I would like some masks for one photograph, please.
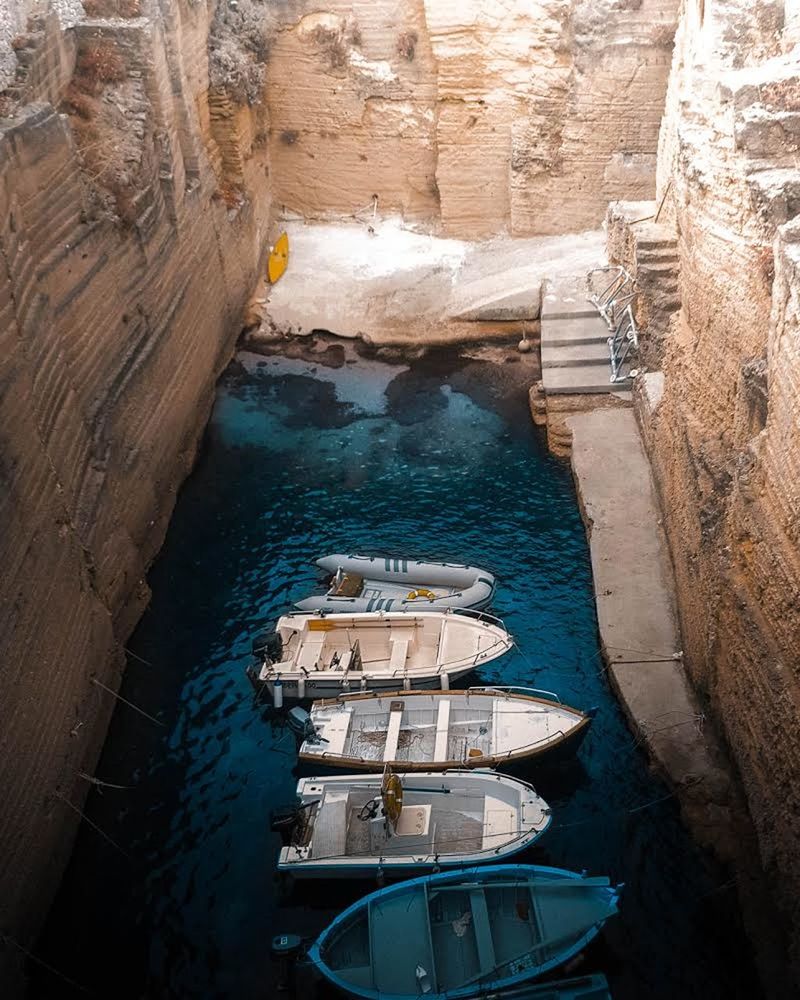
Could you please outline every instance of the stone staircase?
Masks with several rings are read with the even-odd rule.
[[[631,226],[630,231],[634,242],[635,262],[633,270],[639,294],[636,301],[635,314],[642,337],[640,341],[640,359],[645,366],[655,370],[661,367],[663,344],[672,314],[680,310],[681,302],[679,285],[680,265],[676,234],[671,227],[653,222],[643,222]]]
[[[589,300],[586,276],[578,276],[547,284],[541,309],[541,342],[542,384],[546,395],[602,394],[613,393],[623,398],[630,397],[626,383],[612,383],[608,342],[609,330],[605,321]]]

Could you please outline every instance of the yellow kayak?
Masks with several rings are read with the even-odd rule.
[[[270,283],[274,284],[283,274],[288,266],[289,252],[289,241],[287,233],[283,232],[278,239],[269,256],[268,265],[268,276]]]

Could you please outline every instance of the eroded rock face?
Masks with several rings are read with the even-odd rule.
[[[782,22],[783,4],[685,1],[662,136],[658,181],[666,197],[664,217],[678,232],[681,308],[663,341],[664,389],[656,407],[643,412],[672,547],[687,661],[697,685],[708,692],[740,769],[758,833],[763,858],[791,922],[795,970],[800,969],[800,793],[797,781],[800,765],[800,326],[798,307],[800,232],[792,219],[800,208],[797,166],[800,76],[794,45],[797,25]]]
[[[169,15],[146,17],[128,4],[129,18],[119,20],[117,0],[93,0],[96,16],[65,38],[54,20],[35,25],[23,72],[15,74],[11,116],[0,120],[0,503],[2,511],[0,594],[0,927],[24,947],[29,946],[69,855],[79,815],[94,769],[114,703],[110,693],[120,682],[124,644],[149,597],[144,575],[163,539],[178,487],[189,470],[213,399],[215,380],[232,353],[244,307],[266,250],[270,202],[263,162],[258,162],[259,109],[226,105],[227,118],[209,101],[208,56],[209,11],[184,1],[164,6]],[[14,997],[21,968],[17,951],[1,948],[0,993]]]
[[[677,12],[677,0],[412,0],[404,5],[373,0],[327,0],[323,8],[306,2],[283,12],[268,63],[268,96],[271,120],[273,185],[277,202],[310,218],[369,213],[375,193],[381,212],[400,211],[408,220],[441,225],[444,235],[478,237],[506,231],[516,235],[551,234],[582,230],[599,225],[609,199],[652,196],[656,148]]]

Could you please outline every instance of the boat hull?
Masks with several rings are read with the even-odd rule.
[[[329,772],[344,771],[367,772],[386,764],[397,770],[411,772],[488,768],[514,772],[524,772],[525,768],[537,762],[554,762],[573,756],[587,734],[595,713],[593,709],[585,713],[558,702],[515,692],[502,693],[501,689],[471,689],[443,691],[434,690],[431,705],[446,700],[466,712],[479,700],[487,707],[497,698],[506,704],[537,711],[540,715],[557,711],[562,721],[569,719],[569,728],[552,734],[542,741],[508,750],[436,760],[429,754],[421,759],[366,757],[329,748],[336,745],[326,738],[325,710],[340,714],[347,710],[373,712],[376,706],[399,700],[411,710],[426,700],[409,691],[372,691],[368,693],[353,693],[315,702],[311,709],[311,722],[316,724],[322,740],[304,742],[297,753],[302,766],[316,769],[323,768]],[[431,719],[436,716],[431,708]]]
[[[495,865],[427,876],[376,891],[340,913],[309,949],[308,960],[328,981],[349,996],[372,1000],[412,1000],[422,993],[431,1000],[473,1000],[509,990],[512,997],[524,997],[523,987],[567,962],[593,941],[608,918],[616,912],[620,887],[612,888],[607,879],[587,879],[576,873],[541,866]],[[570,897],[584,910],[570,922],[567,937],[548,939],[545,949],[534,943],[516,959],[482,966],[489,971],[443,985],[438,977],[439,960],[445,957],[441,949],[425,956],[426,940],[431,947],[430,905],[433,898],[457,891],[471,898],[474,892],[491,891],[490,887],[529,887],[535,894],[552,892],[555,887],[567,907]],[[355,960],[341,950],[340,942],[366,918],[369,940],[376,942],[375,948],[369,943],[368,965],[355,964],[364,953],[356,940]],[[472,922],[459,918],[451,923],[438,926],[447,934],[463,940]],[[403,939],[386,940],[386,913],[396,913],[401,921]],[[481,932],[493,934],[484,905]],[[402,989],[387,985],[387,975],[410,985]],[[406,917],[416,899],[412,918]],[[377,930],[371,927],[377,913]],[[517,919],[526,920],[517,909]]]
[[[430,562],[394,557],[336,554],[317,559],[317,565],[331,575],[341,570],[345,573],[357,574],[364,582],[361,596],[337,596],[331,593],[312,596],[296,603],[295,607],[303,611],[322,611],[326,613],[344,613],[411,610],[415,612],[442,611],[448,608],[464,608],[479,611],[488,608],[493,601],[496,589],[496,578],[486,570],[465,565]]]
[[[402,879],[432,871],[465,868],[506,860],[529,848],[551,825],[550,808],[529,783],[490,771],[479,772],[460,770],[442,773],[395,774],[402,791],[400,813],[391,824],[385,810],[379,811],[384,774],[302,778],[297,787],[300,820],[280,852],[277,871],[299,878],[339,879],[383,876]],[[364,815],[374,802],[375,809]]]
[[[333,678],[317,677],[295,677],[283,675],[281,679],[283,698],[298,701],[332,698],[352,692],[352,686],[343,689],[341,682]],[[407,674],[408,690],[439,690],[442,683],[442,674],[438,673]],[[364,683],[363,690],[373,692],[391,692],[397,689],[397,677],[363,674],[360,680]],[[256,678],[255,683],[274,700],[275,684],[274,680],[260,681]],[[466,676],[474,669],[470,666],[464,669],[448,672],[448,680],[454,681]],[[374,764],[367,770],[374,770]]]
[[[328,698],[354,691],[380,691],[449,688],[451,683],[510,651],[513,641],[500,619],[466,610],[451,609],[443,612],[424,614],[405,612],[350,614],[293,613],[279,618],[275,632],[277,641],[275,655],[265,652],[262,659],[248,668],[248,675],[259,693],[266,692],[278,708],[286,701]]]

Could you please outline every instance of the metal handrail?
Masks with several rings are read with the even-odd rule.
[[[610,383],[627,382],[635,373],[635,369],[623,375],[623,370],[631,350],[638,350],[638,334],[632,308],[638,292],[634,278],[620,264],[594,269],[588,272],[587,279],[591,290],[594,275],[598,274],[613,275],[612,279],[597,293],[589,292],[588,299],[597,309],[609,328],[611,334],[607,341],[609,349],[611,372]]]
[[[590,293],[587,299],[596,307],[607,324],[610,330],[614,331],[625,308],[633,302],[638,292],[634,278],[620,264],[601,268],[595,268],[588,273],[588,281],[591,287],[593,275],[613,273],[615,277],[599,292],[594,294]]]
[[[632,348],[638,349],[638,335],[631,307],[628,305],[614,332],[608,339],[612,373],[610,381],[614,383],[624,381],[631,377],[632,373],[622,374],[622,369]]]

